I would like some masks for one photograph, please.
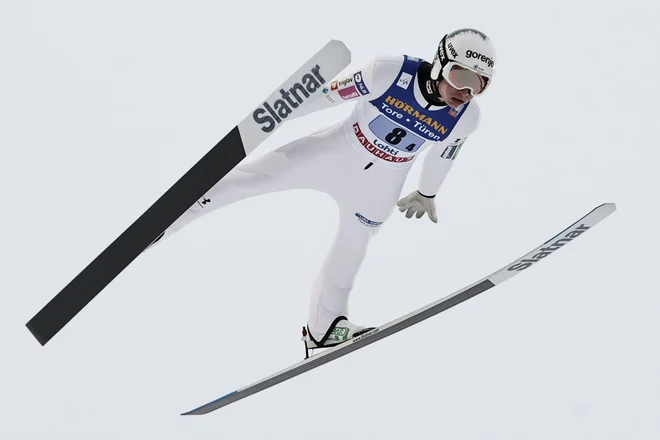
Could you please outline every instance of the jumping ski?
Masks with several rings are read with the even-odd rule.
[[[131,225],[37,313],[25,326],[43,346],[56,334],[151,244],[192,205],[286,121],[291,114],[298,115],[308,102],[321,94],[324,85],[351,63],[351,53],[341,41],[331,40],[238,124]]]
[[[292,366],[243,388],[239,389],[181,415],[203,415],[240,400],[313,369],[407,328],[453,307],[488,290],[538,263],[580,236],[616,210],[616,204],[606,203],[595,208],[586,215],[538,247],[482,279],[439,300],[345,342],[309,357]]]

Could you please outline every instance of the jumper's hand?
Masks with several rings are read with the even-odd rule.
[[[412,191],[410,194],[398,201],[397,205],[400,212],[406,211],[406,217],[409,218],[416,214],[416,218],[420,218],[426,213],[434,223],[438,222],[435,206],[434,197],[431,197],[423,195],[418,191]]]

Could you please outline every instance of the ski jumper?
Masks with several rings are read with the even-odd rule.
[[[418,188],[423,195],[434,196],[444,180],[464,141],[477,128],[480,112],[475,99],[455,110],[448,106],[433,105],[425,99],[418,73],[423,60],[405,56],[379,56],[351,74],[331,81],[323,90],[323,95],[308,103],[305,114],[346,102],[356,102],[352,112],[339,122],[282,146],[251,161],[240,163],[164,232],[164,237],[169,236],[200,217],[237,201],[263,194],[296,189],[309,189],[323,192],[335,199],[339,210],[339,226],[333,242],[312,286],[307,322],[311,335],[318,340],[322,339],[340,317],[348,318],[348,302],[357,274],[366,254],[370,240],[382,227],[395,208],[410,168],[423,151],[427,149]]]

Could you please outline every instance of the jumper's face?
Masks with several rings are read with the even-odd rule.
[[[443,101],[447,103],[451,108],[456,108],[470,101],[473,97],[468,89],[457,89],[450,85],[446,80],[442,79],[442,80],[438,82],[438,91]]]

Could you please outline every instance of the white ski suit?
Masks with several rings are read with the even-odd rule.
[[[357,103],[350,115],[339,123],[292,142],[251,161],[240,163],[164,232],[164,238],[198,218],[231,203],[258,195],[292,189],[311,189],[324,192],[333,197],[339,207],[340,221],[336,237],[319,272],[311,292],[307,325],[313,338],[321,341],[339,317],[348,318],[349,295],[371,239],[379,230],[395,208],[408,172],[419,153],[428,148],[418,188],[420,193],[432,197],[437,193],[465,139],[477,128],[480,111],[474,99],[458,109],[430,104],[425,98],[416,74],[423,60],[403,55],[377,57],[351,75],[331,81],[316,100],[309,103],[306,113],[348,101]]]

